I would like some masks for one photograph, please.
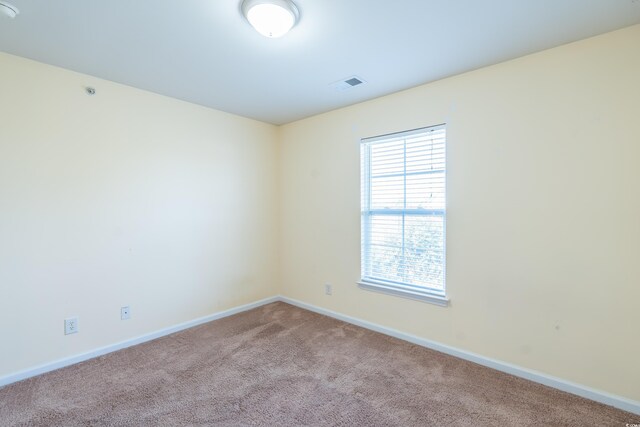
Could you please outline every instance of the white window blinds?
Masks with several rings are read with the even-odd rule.
[[[394,290],[445,296],[445,179],[446,175],[445,152],[445,125],[432,127],[372,138],[363,139],[361,146],[361,211],[362,219],[361,254],[362,282],[377,283]]]

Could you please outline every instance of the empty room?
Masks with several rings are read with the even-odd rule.
[[[0,0],[0,426],[640,426],[640,0],[321,0],[52,0]]]

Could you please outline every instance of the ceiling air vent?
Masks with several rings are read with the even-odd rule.
[[[356,76],[352,76],[345,79],[335,82],[329,85],[337,91],[343,92],[352,88],[359,85],[366,83],[364,80]]]

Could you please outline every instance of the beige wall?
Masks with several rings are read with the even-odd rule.
[[[472,352],[639,401],[640,309],[640,88],[640,25],[483,69],[286,125],[280,129],[281,151],[281,249],[283,294],[292,298]],[[359,138],[447,122],[448,146],[447,286],[452,305],[446,308],[357,289],[360,259],[359,196]],[[333,283],[333,296],[324,296],[324,282]]]
[[[462,349],[640,401],[640,372],[637,368],[640,288],[640,167],[640,85],[636,84],[640,69],[640,25],[276,128],[272,126],[0,53],[0,340],[0,376],[125,340],[188,320],[281,293],[289,297]],[[448,123],[448,187],[447,282],[451,305],[446,308],[360,290],[354,285],[359,276],[359,138],[441,123]],[[64,317],[79,315],[81,333],[65,337],[62,333]],[[134,318],[125,322],[119,320],[119,308],[130,304]],[[322,294],[325,281],[334,284],[333,297]],[[83,86],[96,86],[97,96],[86,96]]]
[[[5,54],[0,56],[0,377],[29,368],[277,294],[277,226],[276,127]],[[63,336],[63,318],[73,315],[79,316],[80,334]],[[131,305],[132,320],[120,321],[120,306]],[[97,94],[90,97],[83,92],[86,85],[96,86]]]

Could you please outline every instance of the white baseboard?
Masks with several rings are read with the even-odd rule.
[[[102,347],[80,354],[37,366],[15,373],[0,378],[0,387],[41,374],[84,361],[109,353],[158,338],[205,323],[259,307],[260,306],[274,302],[279,301],[279,297],[275,296],[270,298],[265,299],[219,312],[172,326],[156,331],[110,345]]]
[[[539,372],[497,360],[409,334],[366,321],[329,310],[286,297],[280,295],[279,300],[301,308],[321,314],[352,324],[444,353],[538,383],[608,405],[636,414],[640,416],[640,402],[568,381]]]
[[[30,368],[19,372],[0,377],[0,387],[25,379],[94,358],[109,353],[158,338],[205,323],[259,307],[274,302],[281,301],[314,312],[425,347],[526,379],[608,405],[636,414],[640,416],[640,402],[551,376],[549,375],[439,343],[326,309],[283,296],[275,296],[192,320],[147,334],[96,349],[80,354]]]

